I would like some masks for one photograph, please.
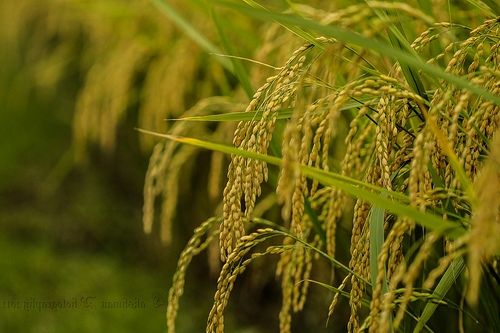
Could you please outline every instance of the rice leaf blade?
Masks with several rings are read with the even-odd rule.
[[[176,10],[169,4],[163,0],[151,0],[152,3],[179,28],[203,49],[208,53],[212,53],[219,54],[223,52],[209,40],[192,25]],[[228,59],[221,57],[214,58],[225,68],[230,72],[234,74],[234,69],[231,63]]]
[[[262,117],[262,111],[256,110],[258,111],[244,112],[241,111],[225,113],[209,115],[197,116],[184,117],[175,119],[170,119],[168,120],[183,121],[211,121],[215,122],[232,121],[245,121],[260,120]],[[290,119],[294,110],[291,108],[287,108],[278,110],[277,119]],[[356,108],[361,106],[365,102],[361,101],[351,101],[342,106],[340,110],[344,111]]]
[[[214,0],[220,5],[237,10],[249,16],[263,20],[273,20],[282,24],[289,24],[293,25],[335,38],[342,42],[354,44],[377,52],[388,57],[410,66],[427,74],[432,78],[439,78],[451,83],[460,88],[466,89],[473,93],[500,106],[500,96],[495,95],[486,89],[473,84],[468,80],[444,71],[441,67],[427,63],[419,57],[415,57],[413,54],[397,49],[386,43],[373,38],[369,39],[357,33],[334,26],[328,26],[294,15],[271,12],[241,4],[222,0]]]
[[[239,58],[235,57],[228,57],[231,63],[234,70],[234,73],[244,90],[248,98],[251,99],[253,95],[253,89],[250,80],[249,75],[247,71]],[[222,23],[216,11],[212,6],[210,9],[212,19],[219,35],[220,40],[227,54],[236,55],[236,53],[232,45],[233,45],[228,39],[226,34]]]
[[[389,28],[388,34],[391,45],[396,48],[410,53],[417,57],[418,55],[410,46],[404,34],[402,26],[400,22],[396,24],[390,25]],[[429,100],[428,99],[423,83],[420,78],[418,72],[413,69],[412,67],[407,64],[400,62],[400,66],[404,76],[408,84],[412,89],[416,93],[420,96],[425,100]],[[380,18],[387,21],[388,18],[385,12],[380,10],[374,10]]]
[[[452,262],[440,280],[433,292],[431,298],[440,300],[444,299],[445,296],[449,290],[463,271],[465,267],[465,263],[462,257],[459,257]],[[428,302],[425,307],[413,331],[415,333],[420,332],[425,326],[428,321],[434,313],[438,305],[438,302]]]
[[[498,3],[496,4],[493,2],[490,3],[491,6],[480,0],[466,0],[468,3],[482,11],[485,15],[492,17],[498,16],[497,15],[493,10],[494,9],[490,8],[496,5],[497,9],[498,10]]]
[[[394,214],[410,218],[421,225],[437,232],[446,234],[449,238],[456,238],[462,235],[465,231],[463,228],[455,223],[445,220],[433,214],[421,211],[395,199],[398,198],[405,198],[405,196],[379,187],[358,181],[354,179],[331,172],[327,172],[319,169],[303,165],[299,165],[301,172],[307,177],[314,179],[327,186],[333,186],[353,196],[377,205]],[[257,153],[225,145],[192,138],[175,136],[139,129],[137,130],[143,133],[207,149],[259,160],[278,166],[282,166],[282,160],[276,157]],[[380,193],[385,193],[387,198],[380,195]]]

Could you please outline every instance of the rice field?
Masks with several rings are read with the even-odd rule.
[[[35,90],[57,97],[54,87],[75,78],[71,103],[71,164],[82,169],[93,163],[95,153],[112,159],[127,154],[129,144],[138,146],[128,157],[147,166],[142,174],[142,231],[167,249],[183,240],[176,266],[164,288],[169,289],[160,330],[185,332],[186,321],[176,319],[196,310],[193,301],[182,302],[183,291],[191,285],[206,285],[213,297],[205,300],[213,305],[205,314],[206,332],[243,332],[249,321],[257,323],[248,332],[500,332],[500,241],[500,6],[494,1],[312,1],[158,0],[104,1],[20,0],[0,3],[1,39],[10,47],[0,55],[18,63]],[[191,278],[188,271],[203,268],[208,274]],[[127,164],[115,165],[126,170]]]

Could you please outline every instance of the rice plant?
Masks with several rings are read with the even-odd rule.
[[[150,230],[153,184],[158,184],[158,160],[165,155],[163,177],[168,177],[179,168],[174,163],[186,153],[176,153],[165,147],[178,143],[227,154],[230,158],[220,214],[199,226],[182,254],[170,293],[167,314],[168,332],[175,332],[175,321],[187,267],[193,255],[198,254],[218,232],[221,267],[212,309],[208,315],[207,332],[224,332],[224,313],[238,277],[255,261],[274,255],[279,257],[276,269],[282,292],[282,305],[279,315],[279,333],[291,332],[293,315],[307,307],[310,285],[317,284],[332,292],[331,303],[324,313],[330,324],[341,325],[349,332],[432,331],[429,321],[438,306],[448,307],[449,330],[498,331],[498,268],[500,217],[499,46],[498,6],[491,2],[471,1],[467,4],[418,2],[410,3],[371,1],[330,5],[281,2],[271,8],[254,1],[214,1],[211,11],[236,12],[266,23],[266,34],[254,54],[247,57],[255,68],[248,77],[239,76],[242,88],[248,81],[257,85],[244,111],[215,115],[186,115],[175,124],[179,129],[166,134],[142,131],[168,140],[155,148],[146,180],[146,230]],[[185,136],[191,126],[198,126],[199,121],[238,122],[230,145]],[[338,258],[339,227],[350,229],[349,258]],[[346,320],[335,312],[340,296],[348,299],[350,313]],[[325,263],[329,264],[333,277],[328,281],[318,281]],[[211,100],[202,100],[189,114],[209,105]],[[163,192],[167,197],[172,187],[167,179]],[[280,206],[280,218],[272,213],[275,206]],[[453,287],[459,290],[458,296],[449,292]]]
[[[29,56],[36,85],[47,86],[63,77],[69,54],[78,54],[83,80],[74,112],[74,156],[82,162],[93,143],[109,154],[119,144],[117,130],[129,113],[135,117],[143,150],[152,151],[144,188],[143,226],[146,233],[154,231],[156,201],[161,200],[161,239],[168,243],[175,236],[172,231],[184,170],[204,148],[212,151],[206,186],[214,216],[199,225],[180,256],[168,298],[165,322],[170,333],[176,332],[176,320],[188,267],[193,257],[208,249],[211,267],[219,273],[212,309],[207,315],[207,332],[224,332],[226,310],[239,277],[258,261],[276,262],[275,270],[282,296],[276,332],[292,332],[297,314],[311,307],[310,297],[327,298],[328,306],[313,311],[331,330],[355,332],[420,331],[500,331],[500,299],[498,258],[500,254],[500,102],[499,5],[491,0],[469,0],[464,2],[430,1],[278,1],[270,2],[221,0],[166,1],[162,0],[106,1],[19,0],[0,3],[0,12],[10,52],[18,52],[18,38],[32,34]],[[33,22],[46,28],[32,33]],[[447,320],[435,318],[436,310]],[[345,304],[349,313],[338,309]]]
[[[186,108],[193,106],[193,96],[200,98],[228,92],[231,88],[222,70],[228,64],[225,58],[218,62],[207,62],[208,55],[202,51],[198,44],[176,27],[152,2],[140,0],[126,1],[106,0],[102,1],[22,0],[18,1],[3,1],[0,5],[0,14],[2,18],[2,39],[6,47],[2,52],[11,53],[11,58],[17,58],[35,86],[48,89],[65,77],[67,70],[79,69],[77,80],[81,81],[74,112],[74,142],[75,156],[78,161],[84,160],[91,146],[96,145],[105,153],[112,153],[116,145],[118,129],[129,114],[134,113],[135,123],[139,126],[164,132],[168,126],[164,119],[179,117]],[[198,28],[210,36],[212,28],[193,4],[175,1],[177,10],[186,14],[192,22],[197,22]],[[141,143],[145,151],[149,151],[154,142],[151,137],[141,136]],[[212,52],[220,52],[215,46]]]

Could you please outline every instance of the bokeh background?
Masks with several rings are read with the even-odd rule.
[[[210,214],[201,205],[193,215],[179,216],[175,223],[176,236],[168,246],[161,243],[158,233],[144,234],[142,223],[142,191],[150,150],[141,148],[137,131],[140,87],[144,85],[146,67],[137,65],[133,71],[133,81],[125,92],[131,96],[123,104],[115,134],[116,142],[111,149],[105,150],[97,143],[89,142],[78,158],[75,150],[74,125],[75,113],[90,71],[109,59],[119,59],[120,45],[144,39],[140,44],[148,48],[141,56],[146,63],[173,46],[180,33],[175,30],[160,38],[161,32],[171,29],[169,24],[148,1],[109,1],[3,0],[0,4],[0,332],[164,332],[166,300],[177,258],[193,228]],[[181,307],[189,310],[180,312],[179,332],[202,332],[210,308],[215,277],[207,279],[207,259],[199,257],[188,274],[189,283]],[[105,80],[110,70],[95,77],[96,82]],[[116,64],[116,68],[126,71],[129,65]],[[110,98],[110,105],[117,99],[116,95]],[[186,48],[196,47],[185,41]],[[189,197],[189,189],[182,195]]]

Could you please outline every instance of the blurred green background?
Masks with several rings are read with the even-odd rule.
[[[85,68],[80,67],[79,45],[63,57],[54,59],[52,65],[62,65],[64,72],[58,79],[43,85],[37,84],[41,59],[57,47],[57,39],[36,48],[32,45],[33,35],[39,27],[36,20],[26,30],[24,38],[9,39],[9,22],[2,19],[0,23],[0,293],[0,332],[151,332],[164,332],[166,298],[178,254],[188,238],[188,233],[181,234],[170,247],[161,244],[157,235],[144,235],[142,227],[142,185],[148,161],[148,153],[140,152],[133,111],[120,126],[118,149],[111,155],[102,154],[98,149],[91,149],[86,164],[76,164],[73,157],[72,138],[72,124],[76,96],[82,84]],[[210,307],[211,292],[198,283],[191,283],[182,306],[190,310],[181,312],[179,332],[194,332],[202,330]],[[200,258],[199,268],[190,271],[188,278],[195,279],[204,273],[206,259]],[[17,19],[14,14],[5,12],[15,5],[9,0],[0,5],[1,16]],[[197,306],[188,306],[195,298]]]

